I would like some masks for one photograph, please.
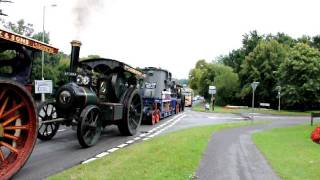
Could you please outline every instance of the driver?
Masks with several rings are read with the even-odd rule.
[[[0,66],[11,66],[12,68],[12,73],[10,77],[10,78],[19,82],[23,84],[27,84],[30,76],[31,70],[31,59],[29,56],[25,47],[22,47],[22,49],[20,51],[16,50],[16,56],[13,58],[9,60],[1,60],[0,62]]]

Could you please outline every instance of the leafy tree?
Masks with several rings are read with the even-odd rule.
[[[18,34],[19,34],[30,37],[33,33],[34,32],[33,25],[34,24],[28,23],[27,23],[23,20],[25,19],[21,19],[17,21],[17,23],[8,22],[4,24],[4,27]]]
[[[288,107],[296,109],[305,110],[311,107],[319,106],[320,90],[320,54],[318,50],[309,46],[308,44],[303,43],[299,43],[290,50],[289,56],[281,65],[278,71],[278,75],[280,78],[280,84],[282,88],[282,93],[283,95],[282,100],[285,104]]]
[[[275,40],[262,40],[257,46],[248,56],[246,56],[245,60],[242,66],[242,69],[239,76],[241,80],[242,86],[241,96],[248,104],[252,90],[250,84],[254,81],[260,82],[256,92],[258,97],[261,102],[269,102],[274,106],[276,101],[275,88],[277,85],[278,80],[276,74],[276,72],[281,63],[287,58],[287,50],[284,45],[280,44]]]

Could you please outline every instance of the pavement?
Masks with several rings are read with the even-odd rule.
[[[218,179],[216,180],[224,179],[237,180],[241,179],[248,180],[275,180],[280,179],[270,166],[264,157],[252,141],[251,136],[253,133],[279,127],[283,127],[295,125],[304,124],[309,121],[309,117],[278,116],[262,115],[258,116],[254,119],[258,121],[263,121],[268,120],[272,122],[269,124],[262,124],[251,126],[247,126],[223,130],[214,134],[208,144],[206,151],[205,151],[199,166],[195,174],[194,179],[207,180]]]

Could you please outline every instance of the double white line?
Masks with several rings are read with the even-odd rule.
[[[85,164],[98,159],[116,151],[129,145],[132,144],[137,141],[141,140],[141,139],[145,141],[150,139],[160,134],[161,133],[174,125],[186,116],[184,113],[182,113],[178,115],[169,120],[162,124],[148,131],[147,133],[141,134],[139,136],[127,141],[128,142],[119,145],[113,148],[107,150],[101,153],[96,155],[93,157],[82,162],[81,163],[81,164]]]

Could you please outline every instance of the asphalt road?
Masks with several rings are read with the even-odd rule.
[[[278,116],[257,115],[254,120],[270,120],[272,124],[264,124],[228,129],[215,133],[212,137],[204,154],[194,179],[207,180],[215,179],[220,180],[229,179],[236,180],[240,179],[249,180],[253,180],[257,179],[266,180],[280,179],[274,172],[264,157],[252,141],[251,138],[252,133],[258,132],[277,127],[282,127],[307,123],[311,119],[308,117]]]
[[[99,140],[95,146],[85,149],[81,148],[76,137],[76,132],[67,127],[60,127],[60,129],[56,136],[51,140],[46,142],[38,141],[31,156],[25,165],[12,179],[28,179],[32,180],[43,179],[46,177],[74,166],[109,152],[111,153],[114,149],[122,148],[132,143],[141,142],[157,135],[195,126],[211,124],[217,124],[229,122],[237,122],[245,120],[247,119],[243,116],[232,114],[204,113],[194,112],[187,109],[184,113],[162,120],[154,126],[146,125],[141,126],[140,131],[136,136],[121,136],[116,126],[106,127]],[[272,116],[260,116],[255,118],[258,120],[276,120],[278,117]],[[286,117],[280,117],[281,118],[286,119]]]

